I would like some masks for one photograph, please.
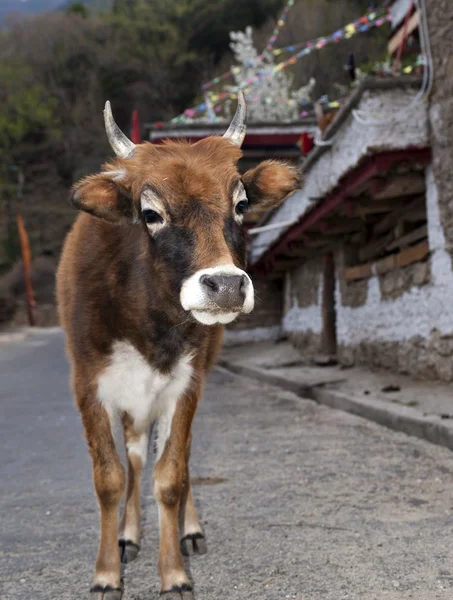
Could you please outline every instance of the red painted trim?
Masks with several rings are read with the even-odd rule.
[[[251,267],[252,272],[256,271],[260,272],[272,270],[275,261],[275,257],[279,254],[284,254],[285,249],[294,239],[303,239],[303,233],[316,224],[344,202],[346,202],[348,216],[353,216],[354,199],[349,196],[362,185],[379,174],[383,174],[396,164],[404,162],[415,163],[425,167],[430,161],[431,153],[429,148],[416,149],[384,153],[373,156],[341,180],[338,188],[319,203],[311,210],[303,215],[298,222],[289,229],[277,240],[267,250]]]

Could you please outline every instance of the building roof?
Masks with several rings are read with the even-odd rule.
[[[285,224],[281,227],[260,233],[252,239],[250,252],[252,267],[258,270],[272,269],[277,256],[281,255],[286,241],[296,239],[299,234],[304,235],[300,223],[314,225],[313,219],[325,219],[331,210],[337,209],[357,187],[372,179],[385,168],[391,168],[395,161],[410,160],[425,162],[427,154],[423,152],[428,146],[428,118],[426,102],[422,101],[415,104],[408,110],[415,97],[417,87],[421,87],[421,79],[416,77],[387,78],[368,78],[362,82],[339,112],[325,133],[324,141],[331,141],[330,145],[318,146],[310,153],[302,168],[304,179],[303,189],[293,194],[268,221],[269,225]],[[356,108],[384,123],[377,125],[364,125],[356,120],[352,114]],[[382,161],[373,161],[372,156],[383,155]],[[371,160],[371,166],[365,167]]]
[[[199,139],[214,135],[223,135],[227,128],[229,123],[198,123],[176,124],[171,123],[151,124],[145,124],[145,130],[149,132],[148,139],[153,142],[168,138],[182,138]],[[247,124],[247,136],[265,136],[300,135],[306,131],[314,131],[317,123],[316,118],[312,117],[308,117],[295,122],[281,123],[276,123],[256,122]]]
[[[295,122],[283,123],[251,123],[247,125],[247,133],[242,147],[244,159],[261,160],[268,158],[298,159],[301,153],[300,142],[302,134],[307,133],[313,135],[316,129],[316,119],[312,117]],[[181,124],[163,123],[159,125],[145,125],[149,141],[156,144],[160,144],[166,139],[176,139],[194,142],[209,136],[223,135],[227,128],[227,123],[201,123]]]

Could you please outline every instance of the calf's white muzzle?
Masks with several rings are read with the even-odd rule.
[[[230,264],[224,264],[198,271],[186,280],[182,286],[180,296],[181,304],[185,311],[190,311],[196,320],[205,325],[224,324],[230,323],[241,313],[250,313],[254,307],[254,291],[251,279],[244,271]]]

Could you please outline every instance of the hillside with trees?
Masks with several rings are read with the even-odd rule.
[[[0,34],[0,273],[9,269],[19,258],[14,216],[17,210],[23,215],[34,255],[57,257],[65,234],[73,221],[74,213],[66,201],[68,187],[82,175],[95,171],[110,153],[104,133],[102,111],[106,98],[112,102],[116,120],[125,131],[129,131],[132,109],[138,109],[141,123],[168,120],[202,98],[201,83],[229,68],[233,61],[229,33],[252,26],[255,46],[263,49],[285,3],[281,0],[117,0],[67,3],[64,9],[27,16],[8,16]],[[316,95],[338,94],[336,84],[347,83],[348,77],[344,67],[349,51],[353,50],[359,63],[375,60],[384,49],[385,32],[375,31],[345,41],[299,61],[292,71],[296,88],[306,84],[311,77],[317,78]],[[296,0],[278,40],[280,46],[299,42],[332,32],[364,13],[370,4],[367,0]]]

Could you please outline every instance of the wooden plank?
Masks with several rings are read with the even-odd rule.
[[[373,263],[368,263],[366,264],[352,267],[348,267],[344,269],[344,277],[346,281],[353,281],[368,278],[372,276],[372,269]]]
[[[276,271],[272,270],[267,273],[266,278],[267,280],[272,281],[283,279],[284,277],[285,272],[291,269],[287,269],[284,271]]]
[[[350,236],[350,240],[351,244],[356,245],[361,245],[365,243],[366,241],[367,234],[365,230],[364,230]]]
[[[413,263],[418,262],[422,260],[428,256],[430,251],[428,241],[424,241],[424,242],[406,249],[395,255],[396,257],[396,267],[403,267]]]
[[[405,222],[414,222],[426,220],[427,216],[426,211],[426,207],[422,206],[422,207],[406,212],[400,216]]]
[[[412,221],[414,216],[417,216],[421,218],[414,220],[426,220],[426,215],[425,200],[424,196],[420,196],[406,204],[398,206],[394,212],[390,213],[380,220],[373,228],[373,234],[380,234],[396,226],[399,220],[403,222]]]
[[[371,277],[373,273],[373,267],[377,274],[381,275],[391,271],[399,267],[403,267],[421,261],[429,255],[429,245],[427,240],[417,245],[406,249],[398,253],[384,258],[378,261],[356,266],[350,267],[344,269],[344,276],[346,281],[353,281]]]
[[[335,268],[333,256],[330,252],[324,260],[323,286],[322,295],[322,320],[323,318],[322,344],[324,353],[328,355],[333,355],[337,352],[336,329],[335,296]]]
[[[386,232],[395,227],[400,217],[399,211],[394,211],[396,212],[389,213],[375,224],[372,229],[373,235],[377,235],[382,234]]]
[[[284,254],[288,258],[294,258],[305,257],[313,254],[313,250],[310,250],[303,241],[299,240],[293,240],[282,249],[280,256]]]
[[[403,39],[404,31],[405,27],[401,27],[397,33],[391,38],[388,44],[388,54],[391,55],[398,49]],[[409,20],[407,29],[406,34],[406,38],[418,27],[420,19],[420,11],[416,11]]]
[[[422,174],[414,172],[400,175],[385,180],[385,184],[372,195],[375,200],[387,200],[393,198],[398,198],[423,194],[425,191],[425,180]]]
[[[381,275],[391,271],[396,268],[396,255],[391,255],[380,260],[375,263],[375,267],[377,274]]]
[[[312,252],[310,252],[308,248],[302,245],[297,247],[297,246],[292,247],[294,246],[291,245],[285,252],[285,257],[288,258],[293,258],[306,257],[312,254]],[[277,259],[279,258],[278,256]]]
[[[379,201],[369,200],[363,200],[358,202],[354,206],[354,215],[359,216],[366,216],[374,214],[380,214],[394,211],[404,204],[406,199],[403,197],[401,198],[395,198],[391,200],[383,200]]]
[[[395,236],[393,230],[386,235],[381,237],[376,240],[371,242],[359,249],[359,260],[363,262],[367,261],[372,258],[377,258],[377,256],[387,248],[389,244],[393,241]]]
[[[370,215],[379,214],[384,214],[392,211],[393,207],[385,204],[369,203],[362,202],[354,207],[354,215],[362,217],[366,217]]]
[[[318,248],[335,243],[340,243],[344,241],[344,236],[333,236],[318,234],[319,235],[311,234],[304,234],[302,239],[306,247],[311,248]]]
[[[386,248],[389,251],[406,246],[418,241],[427,237],[427,225],[423,225],[415,230],[391,242]]]
[[[321,232],[327,235],[346,233],[354,232],[360,230],[364,225],[363,220],[356,218],[345,218],[337,217],[331,220],[322,222],[321,225]]]
[[[299,264],[303,264],[302,263],[301,259],[296,257],[291,259],[287,259],[279,258],[275,263],[273,269],[276,273],[280,273],[283,271],[290,270],[296,268]]]

